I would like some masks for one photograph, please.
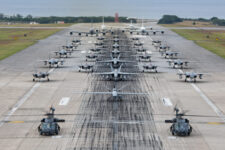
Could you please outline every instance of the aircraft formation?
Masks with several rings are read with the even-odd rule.
[[[143,25],[139,28],[133,27],[118,29],[111,29],[107,30],[105,25],[103,24],[100,29],[96,29],[92,28],[87,32],[73,31],[69,32],[70,36],[90,36],[98,40],[94,44],[94,48],[90,48],[88,54],[84,54],[85,58],[77,68],[77,72],[84,72],[89,73],[97,79],[103,82],[111,82],[112,87],[105,87],[105,90],[101,91],[75,91],[74,94],[95,95],[104,95],[116,103],[118,101],[124,101],[124,97],[128,95],[135,96],[147,97],[151,91],[143,91],[139,92],[127,91],[124,89],[129,85],[125,82],[139,79],[141,73],[159,73],[158,68],[161,67],[152,63],[152,58],[154,58],[154,54],[150,50],[145,48],[145,44],[137,35],[148,36],[152,35],[153,37],[158,31],[163,37],[164,31],[153,30],[152,28],[145,28]],[[177,74],[181,80],[184,75],[186,82],[196,81],[197,78],[202,79],[204,73],[199,73],[192,71],[188,72],[184,72],[180,69],[187,69],[189,63],[192,63],[193,61],[178,59],[179,52],[171,51],[169,45],[164,45],[163,41],[158,40],[156,41],[152,41],[152,44],[161,55],[163,58],[167,59],[168,66],[179,70]],[[73,52],[78,52],[77,47],[81,44],[81,40],[73,39],[70,44],[64,46],[58,51],[54,51],[55,57],[40,61],[44,63],[44,65],[50,68],[57,68],[64,65],[65,59],[69,57]],[[165,120],[166,123],[172,123],[170,130],[172,135],[183,136],[189,136],[192,131],[192,127],[189,123],[188,119],[183,118],[183,116],[187,116],[183,113],[179,113],[179,109],[175,106],[176,117],[171,120]],[[38,128],[40,135],[50,135],[59,134],[60,128],[57,122],[65,122],[65,120],[56,118],[54,113],[55,109],[51,106],[50,112],[46,114],[47,118],[43,118],[39,127]],[[37,72],[33,74],[33,81],[41,80],[45,78],[49,81],[50,72]],[[122,82],[124,86],[120,86]]]

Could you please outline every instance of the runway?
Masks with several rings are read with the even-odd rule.
[[[40,60],[44,60],[55,54],[51,52],[58,50],[60,46],[67,44],[72,38],[69,34],[70,30],[86,31],[92,26],[88,24],[77,24],[57,33],[46,39],[40,41],[36,44],[0,62],[0,107],[1,122],[0,127],[0,145],[1,149],[10,150],[26,150],[30,149],[41,150],[121,150],[129,149],[130,150],[190,150],[188,149],[197,150],[201,149],[208,150],[214,149],[219,150],[223,150],[225,146],[224,140],[225,136],[224,114],[225,108],[224,96],[225,90],[225,60],[214,54],[181,37],[168,29],[152,23],[153,28],[161,28],[165,30],[165,35],[158,34],[149,36],[137,36],[144,42],[144,46],[152,56],[152,63],[158,66],[158,73],[141,73],[134,80],[117,82],[116,86],[120,87],[126,86],[122,92],[145,92],[149,95],[141,96],[125,96],[122,101],[114,101],[110,100],[110,96],[79,94],[74,92],[97,91],[105,91],[109,88],[113,88],[114,84],[110,81],[104,81],[98,76],[88,73],[80,73],[77,66],[81,64],[85,64],[85,56],[90,48],[93,48],[97,37],[76,37],[81,40],[82,45],[78,47],[79,51],[72,53],[71,57],[65,59],[65,63],[62,67],[51,69],[50,82],[32,82],[32,73],[37,70],[50,71]],[[172,50],[179,52],[178,58],[193,61],[185,71],[192,70],[199,72],[209,73],[196,83],[186,83],[178,78],[176,74],[178,70],[168,66],[167,60],[162,57],[152,44],[152,40],[161,40],[165,43],[170,46]],[[188,117],[194,130],[189,137],[180,137],[174,136],[169,132],[170,124],[165,124],[164,119],[173,119],[174,115],[173,109],[176,104],[190,114],[217,116],[213,118],[207,117],[203,118],[193,117]],[[44,114],[48,111],[51,106],[55,107],[56,113],[69,115],[56,116],[67,121],[64,123],[60,123],[61,130],[59,135],[51,136],[40,136],[37,129]],[[138,67],[134,67],[122,68],[122,71],[133,72],[138,72]],[[95,71],[109,71],[110,69],[97,66]],[[131,56],[128,60],[135,60]],[[128,33],[127,37],[132,37]],[[126,50],[125,48],[120,51]]]

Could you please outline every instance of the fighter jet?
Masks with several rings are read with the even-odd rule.
[[[162,45],[161,44],[158,48],[159,52],[165,52],[169,50],[170,48],[170,46]]]
[[[49,73],[47,72],[36,72],[38,73],[34,73],[33,76],[33,81],[35,81],[35,79],[39,79],[40,80],[42,78],[46,78],[47,81],[49,81]]]
[[[63,65],[64,61],[63,59],[49,58],[51,59],[45,60],[40,60],[45,63],[43,64],[45,65],[49,65],[49,67],[59,67],[59,65]]]
[[[73,45],[71,44],[72,45],[69,44],[67,45],[62,46],[63,49],[69,52],[75,51],[78,46]]]
[[[171,66],[174,68],[181,68],[181,70],[184,66],[187,67],[189,62],[190,61],[183,61],[179,59],[175,60],[170,60],[166,61],[170,64],[168,65]]]
[[[177,55],[180,53],[176,52],[170,51],[164,51],[166,52],[161,52],[161,56],[163,56],[165,58],[171,58],[169,59],[177,58]]]
[[[153,40],[152,43],[152,45],[157,46],[161,45],[161,41],[159,40]]]
[[[86,65],[81,65],[77,66],[79,67],[78,71],[81,72],[81,71],[86,72],[93,72],[93,65],[85,64]]]
[[[118,55],[122,53],[127,53],[132,51],[122,51],[122,52],[117,49],[114,49],[111,51],[112,55],[113,56]]]
[[[67,51],[63,49],[62,49],[58,51],[53,52],[56,54],[57,57],[59,55],[60,58],[65,57],[67,58],[69,54],[70,56],[72,52],[71,51]]]
[[[98,57],[99,56],[95,55],[91,54],[92,55],[86,55],[86,61],[96,61]]]
[[[118,66],[122,63],[134,63],[134,61],[122,60],[120,60],[120,56],[122,55],[119,55],[115,58],[114,59],[112,55],[109,56],[111,56],[111,60],[97,61],[100,63],[111,63],[114,68],[120,67]]]
[[[111,53],[113,54],[111,55],[119,55],[121,52],[117,49],[113,49]]]
[[[75,43],[81,45],[81,40],[75,39],[71,41],[73,42],[71,43]]]
[[[142,72],[153,72],[157,73],[157,66],[156,65],[148,64],[144,64],[142,65],[143,69]]]
[[[182,73],[184,72],[179,72],[177,73],[180,79],[182,79],[183,75],[185,76],[185,82],[189,81],[193,81],[196,82],[196,80],[199,76],[199,79],[202,79],[203,77],[203,73],[198,73],[191,71],[192,72],[188,72]]]
[[[91,48],[90,50],[91,52],[100,54],[103,49],[104,48]]]
[[[147,51],[147,49],[143,47],[140,47],[136,49],[137,54],[138,53],[142,53]]]
[[[104,72],[100,73],[96,73],[94,74],[99,75],[103,76],[106,80],[115,80],[113,81],[127,80],[128,78],[128,76],[135,75],[137,75],[137,73],[131,73],[125,72],[121,72],[121,69],[123,64],[122,63],[118,69],[114,69],[111,64],[110,68],[111,66],[111,72]]]
[[[101,41],[105,39],[105,38],[101,36],[102,37],[99,37],[96,39]]]
[[[82,92],[83,94],[87,94],[102,95],[111,95],[114,101],[115,100],[122,100],[122,97],[128,95],[148,95],[148,93],[141,93],[125,92],[121,92],[121,89],[125,87],[123,87],[118,89],[114,86],[114,88],[110,91],[111,90],[104,92]],[[79,92],[74,92],[77,93],[81,93]]]
[[[121,47],[128,47],[130,45],[119,45],[118,43],[114,43],[112,46],[113,49],[119,49]]]
[[[137,41],[134,43],[134,46],[143,46],[143,42]]]
[[[136,37],[132,37],[131,40],[136,41],[140,40],[140,38]]]
[[[151,62],[151,55],[143,54],[145,55],[139,55],[138,57],[138,61],[141,62]]]
[[[102,42],[96,42],[95,45],[97,46],[101,46],[105,44]]]

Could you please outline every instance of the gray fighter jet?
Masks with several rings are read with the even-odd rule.
[[[183,72],[185,73],[181,72],[178,72],[177,74],[181,80],[184,75],[185,79],[185,82],[190,81],[191,82],[192,81],[196,82],[196,80],[197,78],[202,79],[204,74],[205,73],[197,73],[193,71],[189,72]]]
[[[170,51],[164,51],[166,52],[161,52],[161,56],[162,56],[167,59],[169,58],[170,59],[177,58],[177,55],[180,53],[176,52]]]
[[[78,71],[80,72],[84,71],[82,72],[93,72],[93,65],[85,64],[86,65],[81,65],[77,66],[79,67]]]
[[[67,51],[67,50],[62,49],[58,51],[53,52],[56,54],[57,57],[59,55],[60,58],[65,57],[67,58],[69,54],[70,56],[72,52],[71,51]]]
[[[123,80],[127,80],[129,76],[134,75],[138,75],[138,73],[131,73],[125,72],[121,72],[121,69],[123,64],[122,63],[118,69],[114,69],[111,64],[110,68],[111,66],[111,72],[107,72],[95,73],[94,74],[103,76],[104,79],[109,80],[119,81]]]
[[[51,58],[47,60],[40,60],[45,63],[44,64],[44,65],[48,65],[50,67],[59,67],[59,65],[63,65],[64,61],[63,59]]]
[[[143,54],[145,55],[138,55],[138,61],[141,62],[151,62],[151,55]]]
[[[103,49],[104,51],[104,48],[100,48],[98,47],[96,48],[91,48],[90,51],[94,53],[100,54]]]
[[[98,57],[97,55],[89,54],[91,55],[86,55],[86,61],[96,61]]]
[[[128,53],[132,51],[122,51],[122,52],[117,49],[113,49],[111,52],[113,56],[118,55],[122,53]]]
[[[49,73],[47,72],[37,72],[33,74],[33,80],[34,82],[36,78],[37,79],[40,81],[40,79],[43,79],[41,78],[45,79],[45,77],[48,82],[49,80]]]
[[[181,70],[184,66],[187,67],[189,62],[190,61],[185,61],[178,59],[174,60],[170,60],[166,61],[170,64],[168,65],[171,66],[174,68],[181,68]]]
[[[153,72],[157,73],[158,71],[157,70],[157,66],[156,65],[148,64],[144,64],[142,65],[143,69],[142,72]]]
[[[139,46],[137,47],[142,46],[143,46],[143,42],[137,41],[134,43],[134,46]]]
[[[69,52],[78,51],[76,50],[77,46],[70,44],[72,45],[69,44],[67,45],[62,46],[63,49]]]
[[[143,47],[140,47],[136,49],[137,54],[138,53],[142,53],[147,51],[147,49]]]
[[[121,47],[129,47],[131,45],[119,45],[118,43],[114,43],[112,46],[113,49],[119,49]]]
[[[170,48],[171,47],[166,45],[162,45],[158,47],[159,51],[160,52],[164,52],[169,50]]]
[[[111,56],[111,60],[97,61],[100,63],[111,63],[114,68],[118,68],[121,63],[134,63],[134,61],[122,60],[120,60],[120,56],[122,55],[119,55],[116,57],[114,59],[112,55],[109,56]]]

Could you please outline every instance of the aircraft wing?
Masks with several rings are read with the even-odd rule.
[[[118,73],[121,75],[136,75],[140,73],[133,73],[123,72]]]
[[[110,63],[114,61],[110,60],[106,60],[104,61],[98,61],[96,62],[103,63]]]
[[[125,63],[134,63],[134,61],[130,61],[122,60],[118,60],[118,62]]]
[[[112,95],[112,92],[74,92],[72,93],[79,94],[95,94],[108,95]]]
[[[148,95],[148,93],[129,93],[123,92],[125,93],[121,92],[118,92],[118,95]]]
[[[90,32],[86,32],[82,31],[83,32],[77,31],[72,31],[73,33],[77,33],[88,34]]]
[[[101,73],[94,73],[92,74],[103,75],[111,75],[115,73],[113,72],[103,72]]]

